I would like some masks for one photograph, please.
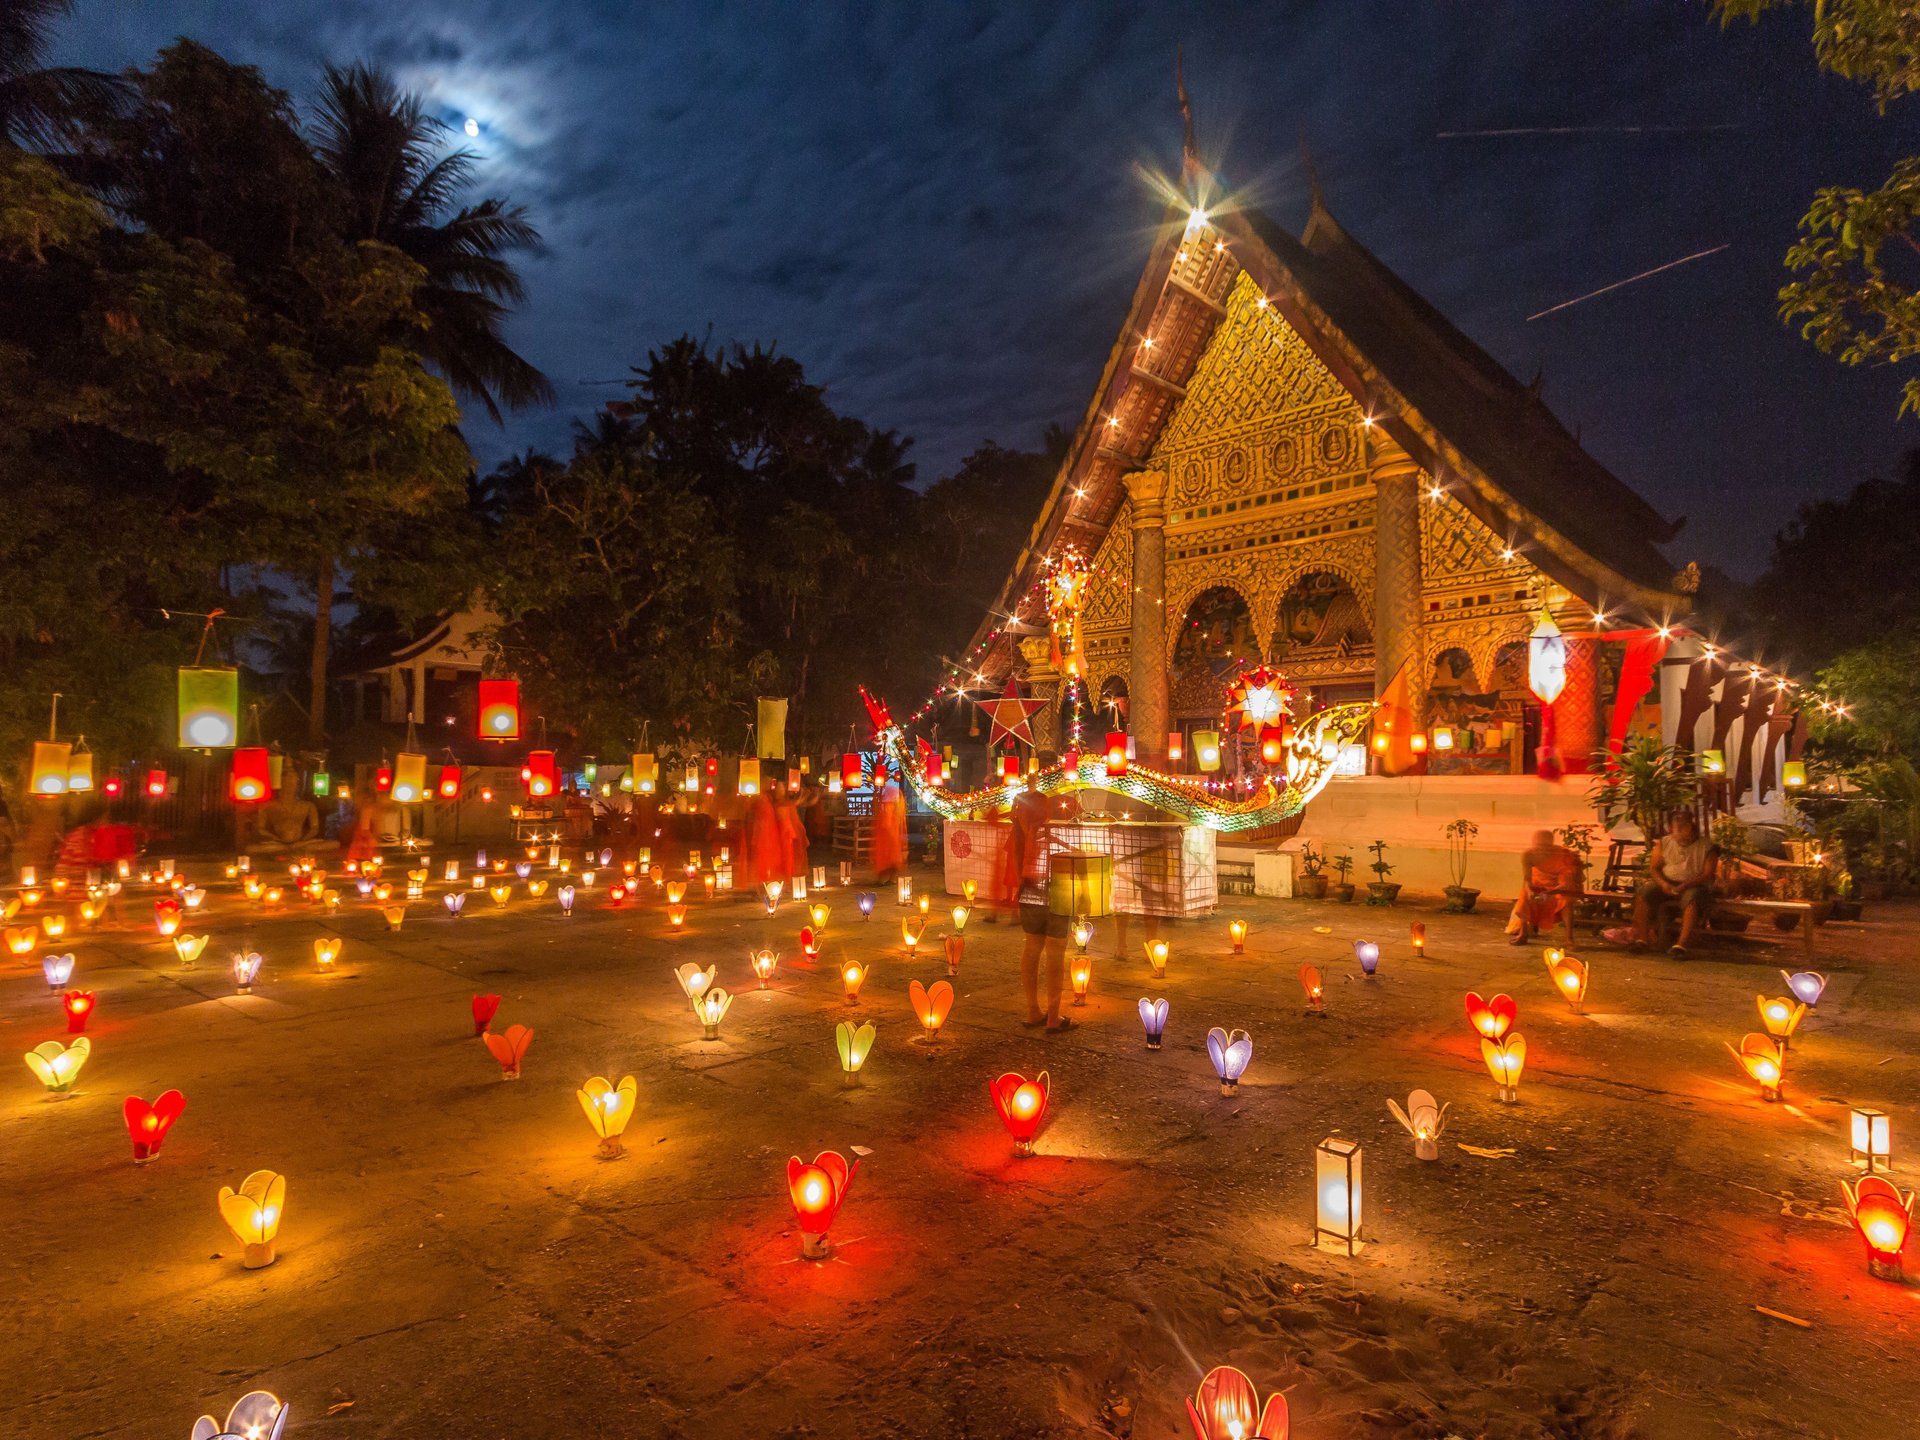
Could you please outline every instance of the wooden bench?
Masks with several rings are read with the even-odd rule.
[[[1832,905],[1830,901],[1782,900],[1734,898],[1715,896],[1712,905],[1712,912],[1726,911],[1758,918],[1770,918],[1778,930],[1785,931],[1798,924],[1806,954],[1815,953],[1815,929],[1831,916]]]

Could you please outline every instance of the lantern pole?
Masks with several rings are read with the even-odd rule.
[[[62,696],[62,692],[53,692],[51,696],[51,708],[49,730],[49,743],[57,740],[57,725],[58,703]]]

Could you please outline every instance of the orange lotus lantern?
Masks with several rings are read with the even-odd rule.
[[[343,940],[336,937],[321,937],[314,940],[312,946],[317,968],[321,973],[330,973],[343,948]]]
[[[1298,971],[1299,979],[1304,991],[1307,1009],[1309,1013],[1323,1016],[1324,984],[1322,972],[1315,965],[1303,964]]]
[[[485,1035],[501,1003],[501,996],[497,994],[477,994],[472,997],[471,1007],[475,1036]]]
[[[156,929],[162,938],[172,938],[179,930],[181,923],[181,907],[178,901],[170,897],[165,897],[154,902],[154,909]]]
[[[1556,990],[1576,1014],[1582,1013],[1590,974],[1587,963],[1558,949],[1548,949],[1543,956],[1544,962]]]
[[[923,917],[904,918],[902,924],[902,936],[909,960],[917,954],[917,947],[927,923]]]
[[[1187,1412],[1197,1440],[1288,1440],[1289,1416],[1285,1396],[1277,1391],[1269,1396],[1264,1407],[1259,1406],[1257,1392],[1250,1378],[1233,1366],[1218,1366],[1202,1379],[1195,1395],[1187,1401]]]
[[[1498,1088],[1498,1097],[1501,1102],[1512,1104],[1518,1101],[1517,1089],[1525,1063],[1526,1044],[1522,1035],[1515,1031],[1499,1040],[1481,1037],[1481,1048],[1483,1059]]]
[[[1083,954],[1076,955],[1069,968],[1069,977],[1074,1006],[1086,1006],[1091,976],[1091,960]]]
[[[948,981],[936,981],[932,987],[925,987],[919,980],[912,980],[909,987],[909,998],[916,1017],[924,1030],[920,1042],[930,1044],[936,1041],[954,1003],[954,990]]]
[[[787,1165],[787,1180],[790,1197],[801,1232],[803,1258],[824,1259],[830,1255],[829,1230],[843,1202],[859,1162],[857,1156],[851,1163],[838,1152],[821,1152],[810,1164],[793,1155]]]
[[[1241,919],[1234,919],[1228,923],[1228,930],[1230,942],[1231,953],[1236,954],[1244,953],[1246,937],[1248,930],[1247,923]]]
[[[1144,949],[1153,975],[1157,978],[1165,978],[1170,952],[1169,941],[1155,939],[1144,942]]]
[[[679,904],[685,899],[686,887],[684,881],[667,881],[664,886],[666,902],[670,904]]]
[[[1739,1047],[1727,1046],[1730,1051],[1749,1075],[1760,1086],[1761,1098],[1766,1101],[1777,1101],[1784,1077],[1785,1049],[1770,1037],[1751,1032],[1744,1036]]]
[[[840,973],[847,1003],[850,1005],[858,1003],[859,991],[868,971],[856,961],[850,960],[842,965]]]
[[[991,1083],[990,1089],[998,1114],[1013,1139],[1016,1156],[1032,1156],[1034,1138],[1044,1123],[1050,1098],[1048,1072],[1042,1071],[1032,1082],[1016,1072],[1004,1073]]]
[[[177,1090],[168,1090],[151,1103],[138,1096],[128,1096],[123,1105],[123,1115],[132,1145],[135,1164],[145,1164],[158,1154],[169,1130],[186,1108],[185,1096]]]
[[[1806,1003],[1782,997],[1770,998],[1757,995],[1756,1002],[1763,1025],[1769,1036],[1778,1041],[1782,1052],[1786,1049],[1807,1009]]]
[[[5,935],[7,947],[10,953],[16,956],[27,956],[33,953],[39,942],[39,932],[34,925],[6,926]]]
[[[65,936],[68,927],[67,916],[57,912],[49,912],[42,915],[40,923],[45,938],[49,941],[56,941]]]
[[[1869,1273],[1876,1278],[1898,1281],[1902,1278],[1902,1255],[1910,1230],[1915,1197],[1913,1191],[1903,1195],[1890,1181],[1879,1175],[1868,1175],[1851,1184],[1843,1180],[1841,1184],[1855,1228],[1867,1249]]]
[[[949,975],[957,975],[964,957],[965,936],[957,934],[943,936],[943,945]]]
[[[508,1027],[502,1035],[488,1030],[483,1031],[482,1037],[489,1051],[500,1065],[503,1080],[517,1080],[521,1078],[521,1063],[535,1033],[528,1027],[517,1024]]]
[[[1466,1013],[1474,1029],[1484,1039],[1498,1040],[1505,1036],[1517,1017],[1517,1004],[1511,997],[1503,993],[1497,994],[1489,1000],[1484,999],[1476,992],[1469,991],[1465,998]]]
[[[670,904],[665,908],[670,929],[677,932],[683,929],[687,914],[687,907],[683,904]]]

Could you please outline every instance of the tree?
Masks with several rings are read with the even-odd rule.
[[[455,210],[456,198],[470,184],[475,156],[465,150],[439,152],[446,126],[425,114],[418,96],[403,92],[387,74],[362,65],[326,67],[317,126],[317,154],[339,192],[344,232],[349,238],[388,243],[418,263],[426,273],[414,300],[427,321],[420,349],[460,394],[483,405],[497,423],[502,409],[553,402],[551,383],[507,344],[499,330],[511,306],[524,300],[524,286],[509,256],[538,248],[539,236],[523,208],[493,197]]]
[[[0,148],[26,146],[48,150],[70,140],[80,111],[109,109],[125,95],[119,78],[87,69],[45,67],[42,63],[50,46],[53,21],[71,12],[72,0],[8,0],[0,9]]]
[[[1831,187],[1821,188],[1799,226],[1800,238],[1787,252],[1786,268],[1799,277],[1779,291],[1780,316],[1822,351],[1848,365],[1901,363],[1920,353],[1920,243],[1915,227],[1920,218],[1920,157],[1902,158],[1879,188]],[[1806,0],[1813,13],[1813,42],[1817,62],[1828,71],[1869,86],[1881,111],[1920,86],[1920,10],[1909,0]],[[1738,17],[1757,22],[1766,11],[1798,5],[1803,0],[1715,0],[1714,9],[1725,25]],[[1920,411],[1920,379],[1908,380],[1899,412]]]

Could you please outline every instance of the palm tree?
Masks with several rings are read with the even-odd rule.
[[[0,7],[0,147],[54,148],[70,136],[77,110],[97,106],[112,106],[125,97],[126,85],[119,77],[84,69],[43,67],[42,62],[50,46],[53,21],[71,11],[72,0],[6,0]]]
[[[524,299],[524,286],[510,258],[513,252],[537,249],[540,237],[522,208],[493,197],[456,209],[457,198],[471,180],[475,156],[465,149],[443,152],[439,140],[448,127],[425,113],[418,96],[402,91],[386,73],[357,63],[346,69],[326,67],[317,125],[319,158],[339,189],[348,238],[389,243],[422,266],[427,275],[414,299],[430,323],[420,341],[422,351],[459,394],[482,404],[497,423],[503,409],[553,401],[553,389],[545,377],[507,344],[499,330],[510,307]]]

